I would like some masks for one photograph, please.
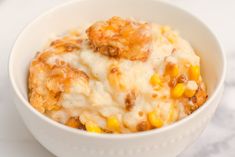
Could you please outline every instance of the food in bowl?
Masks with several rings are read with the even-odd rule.
[[[195,52],[189,43],[185,40],[175,31],[168,26],[117,17],[113,17],[106,21],[98,21],[85,30],[70,31],[54,40],[50,43],[48,47],[41,51],[32,62],[29,69],[28,87],[29,89],[29,101],[35,109],[56,121],[71,127],[98,133],[127,133],[144,131],[169,125],[189,115],[197,109],[206,101],[207,97],[206,87],[200,73],[200,59]]]

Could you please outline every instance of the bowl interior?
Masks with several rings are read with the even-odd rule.
[[[17,91],[22,95],[25,100],[28,100],[27,95],[27,86],[28,68],[31,61],[35,56],[37,52],[43,49],[50,39],[56,35],[60,35],[67,30],[82,26],[86,26],[95,21],[109,18],[113,16],[129,17],[133,17],[140,20],[149,21],[162,24],[166,24],[171,26],[180,32],[181,36],[188,40],[197,51],[198,54],[201,58],[201,71],[207,85],[209,96],[210,97],[217,86],[223,72],[223,57],[218,42],[205,25],[200,22],[193,16],[175,7],[164,2],[149,0],[141,0],[137,1],[133,0],[101,0],[97,1],[91,0],[84,0],[80,1],[74,1],[58,7],[39,17],[23,31],[16,42],[12,52],[10,63],[10,72]]]

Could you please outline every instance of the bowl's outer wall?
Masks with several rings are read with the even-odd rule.
[[[74,156],[85,156],[89,157],[100,156],[111,156],[116,157],[121,155],[128,156],[135,154],[136,157],[143,156],[149,157],[157,155],[161,157],[175,156],[182,151],[196,139],[204,128],[211,117],[218,103],[219,95],[216,95],[215,99],[206,104],[194,114],[188,117],[177,125],[163,131],[157,131],[141,136],[135,136],[135,138],[106,138],[84,135],[85,133],[69,131],[52,122],[34,111],[27,101],[27,81],[28,65],[37,52],[48,43],[48,38],[52,37],[56,34],[60,34],[66,30],[79,26],[83,26],[100,19],[105,19],[115,15],[126,17],[134,17],[142,20],[154,22],[162,24],[167,24],[177,29],[181,34],[185,38],[191,42],[193,47],[197,49],[199,55],[202,59],[202,72],[208,88],[209,96],[213,93],[223,72],[223,57],[221,49],[213,35],[208,30],[206,26],[189,14],[177,8],[160,1],[144,0],[101,0],[97,1],[89,0],[71,2],[61,7],[59,7],[40,17],[26,28],[18,38],[13,48],[10,63],[10,72],[14,70],[14,73],[10,74],[13,83],[14,89],[16,93],[15,102],[20,113],[25,123],[36,139],[50,151],[59,156],[73,157]]]

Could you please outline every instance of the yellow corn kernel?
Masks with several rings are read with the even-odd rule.
[[[174,66],[173,67],[171,71],[171,75],[172,77],[176,77],[178,75],[179,71],[178,66],[176,65]]]
[[[69,119],[66,123],[67,126],[74,128],[78,128],[79,126],[79,122],[76,118],[72,117],[70,118]]]
[[[177,120],[178,116],[177,110],[174,104],[171,104],[168,116],[167,122],[170,123],[171,123]]]
[[[196,92],[196,90],[194,90],[186,88],[184,94],[186,97],[190,97],[189,98],[194,96]]]
[[[179,84],[175,84],[177,85],[172,89],[171,94],[173,98],[177,98],[181,97],[184,93],[185,89],[185,85],[182,83],[177,83]]]
[[[170,31],[172,29],[168,26],[162,26],[161,29],[161,33],[163,34]]]
[[[156,112],[153,111],[153,112],[148,113],[148,119],[150,123],[153,127],[159,128],[163,126],[163,122],[161,118],[156,115]]]
[[[112,116],[108,118],[107,121],[107,127],[112,131],[114,131],[119,132],[120,130],[120,126],[119,122],[117,118],[113,116]]]
[[[157,39],[158,40],[162,42],[163,42],[165,38],[162,36],[158,36]]]
[[[151,77],[150,80],[150,84],[153,86],[161,85],[162,83],[160,78],[158,74],[154,73]]]
[[[91,123],[88,123],[85,125],[86,129],[88,132],[101,133],[102,131],[100,127],[99,129],[99,126],[95,124],[90,122]]]
[[[166,66],[166,70],[165,73],[170,75],[171,77],[175,77],[179,74],[179,70],[178,65],[170,63],[169,62]]]
[[[196,92],[196,91],[198,88],[198,86],[196,82],[191,80],[187,82],[184,94],[186,97],[190,97],[189,98],[194,96]]]
[[[167,37],[168,41],[172,44],[176,42],[176,36],[173,34],[169,34]]]
[[[189,71],[188,70],[190,80],[195,80],[196,82],[199,78],[200,74],[200,70],[199,66],[195,65],[197,66],[190,66]]]

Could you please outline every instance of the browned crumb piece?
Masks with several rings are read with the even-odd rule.
[[[192,97],[192,101],[194,104],[193,108],[192,109],[193,111],[197,109],[201,106],[202,106],[204,102],[205,102],[208,97],[207,92],[206,94],[205,86],[202,84],[200,84],[198,90],[197,90],[195,95]]]
[[[192,113],[192,109],[190,108],[192,108],[190,104],[186,101],[188,101],[188,99],[185,99],[185,103],[183,103],[184,105],[184,112],[188,115],[190,115]]]
[[[84,125],[81,123],[78,128],[78,129],[82,130],[86,130],[85,125]]]
[[[137,131],[145,131],[150,129],[150,126],[148,122],[147,121],[143,121],[139,123],[139,125],[138,123],[136,127]]]
[[[117,58],[123,58],[131,60],[146,60],[149,56],[152,39],[151,30],[150,24],[146,23],[142,23],[130,20],[123,19],[119,17],[112,17],[110,20],[97,22],[91,26],[86,30],[90,44],[91,48],[100,53],[110,57]]]
[[[66,125],[73,128],[78,128],[81,124],[78,118],[74,117],[70,117],[66,123],[64,124]]]
[[[177,79],[175,78],[171,78],[171,79],[168,84],[168,86],[172,88],[176,86],[175,85],[177,84]]]
[[[195,111],[196,110],[201,106],[202,106],[207,99],[208,95],[207,95],[205,87],[203,83],[201,83],[195,94],[192,98],[187,98],[185,101],[184,106],[186,114],[188,114],[188,115]],[[188,101],[191,100],[193,104],[189,104]]]
[[[158,95],[156,94],[152,94],[151,98],[152,97],[154,99],[158,97]]]
[[[112,134],[113,132],[107,129],[103,129],[103,132],[108,134]]]
[[[136,98],[136,94],[134,90],[131,91],[131,92],[127,94],[125,100],[126,110],[129,111],[132,109],[135,103]]]
[[[177,81],[179,83],[183,83],[187,82],[188,79],[186,75],[184,74],[180,74],[182,75],[178,76]]]

